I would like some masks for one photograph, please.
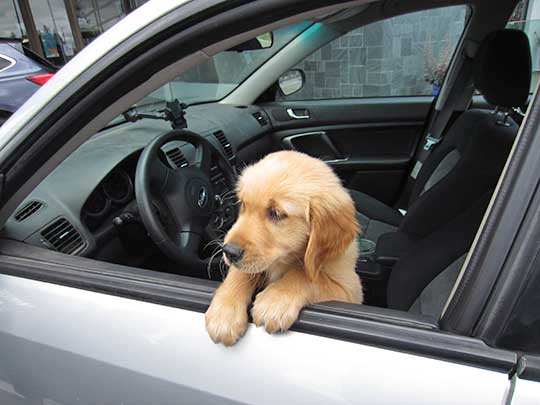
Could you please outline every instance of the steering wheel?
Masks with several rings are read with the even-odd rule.
[[[201,135],[187,130],[174,130],[156,137],[145,147],[138,161],[135,178],[135,193],[141,219],[152,240],[164,254],[181,265],[197,269],[205,269],[209,264],[209,259],[200,258],[199,251],[204,232],[212,216],[219,207],[220,201],[216,196],[210,177],[211,170],[214,159],[222,173],[229,190],[233,188],[236,176],[228,160],[219,149]],[[195,158],[191,165],[174,170],[164,160],[162,146],[171,141],[183,141],[195,146]]]

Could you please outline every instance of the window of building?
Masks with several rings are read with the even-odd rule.
[[[437,94],[444,78],[447,69],[465,26],[468,8],[464,6],[453,6],[418,12],[391,18],[356,29],[329,43],[305,59],[295,67],[304,70],[306,77],[305,85],[299,92],[283,98],[289,100],[326,99],[361,97],[412,96]]]

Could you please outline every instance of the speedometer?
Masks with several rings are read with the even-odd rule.
[[[110,202],[100,190],[96,190],[88,199],[85,204],[83,208],[84,213],[90,217],[99,217],[103,215],[108,209],[110,205]]]
[[[121,170],[116,170],[107,177],[103,183],[103,190],[107,198],[113,202],[119,204],[123,204],[127,202],[131,199],[133,192],[133,185],[130,177],[125,171]]]

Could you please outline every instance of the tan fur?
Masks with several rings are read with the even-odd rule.
[[[263,326],[270,333],[287,330],[297,318],[303,306],[322,301],[335,300],[362,304],[363,297],[360,279],[355,272],[355,265],[358,255],[356,237],[359,227],[356,219],[353,201],[333,171],[324,162],[301,153],[290,151],[283,151],[270,154],[260,161],[244,170],[238,182],[237,193],[241,206],[239,218],[225,237],[224,243],[234,243],[242,247],[245,253],[241,261],[231,266],[227,277],[218,289],[206,314],[206,327],[211,338],[226,345],[233,345],[244,333],[248,324],[247,309],[255,292],[260,291],[255,298],[252,310],[253,321],[258,326]],[[280,214],[280,220],[273,220],[269,213],[271,207]]]

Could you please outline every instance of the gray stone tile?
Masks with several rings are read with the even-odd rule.
[[[339,77],[340,73],[340,62],[336,61],[327,61],[329,62],[325,62],[325,71],[326,77]]]
[[[349,98],[353,96],[353,87],[350,85],[341,85],[341,96],[345,98]]]
[[[348,63],[349,56],[348,53],[348,49],[340,48],[336,48],[338,49],[332,49],[332,60],[339,61],[343,61]]]
[[[401,56],[403,57],[412,55],[412,39],[409,37],[403,37],[401,40]]]
[[[362,66],[366,64],[366,49],[364,48],[352,48],[348,50],[349,56],[349,64],[353,66]]]
[[[326,61],[331,60],[332,58],[332,49],[330,44],[328,44],[321,48],[321,60]]]
[[[351,35],[349,38],[349,46],[352,47],[363,47],[364,45],[364,39],[363,35],[362,35],[354,34],[356,35]]]
[[[367,58],[371,59],[376,58],[382,58],[383,56],[383,48],[382,46],[379,46],[375,47],[368,47],[367,50]]]
[[[324,87],[325,83],[325,77],[324,73],[315,73],[315,78],[314,82],[316,87]]]
[[[389,85],[365,85],[364,88],[364,97],[379,97],[390,96],[391,94],[391,86]]]
[[[338,77],[325,77],[325,87],[328,88],[338,88],[340,85],[340,78]]]
[[[383,42],[383,29],[382,24],[378,23],[374,23],[365,28],[365,32],[364,33],[366,46],[381,46]]]
[[[389,84],[390,80],[389,79],[389,75],[385,73],[368,72],[367,75],[367,79],[366,83],[369,85],[382,85]]]
[[[350,68],[349,73],[349,83],[353,84],[354,85],[365,84],[366,82],[366,71],[365,67],[360,67],[354,66]]]
[[[353,97],[362,97],[364,96],[364,92],[363,90],[364,86],[360,85],[353,85],[352,88],[352,93]]]
[[[328,89],[324,88],[323,90],[322,88],[322,98],[329,98],[329,99],[333,98],[333,93],[332,89]]]
[[[367,62],[367,71],[370,72],[379,72],[381,71],[382,63],[380,59],[368,59]]]

